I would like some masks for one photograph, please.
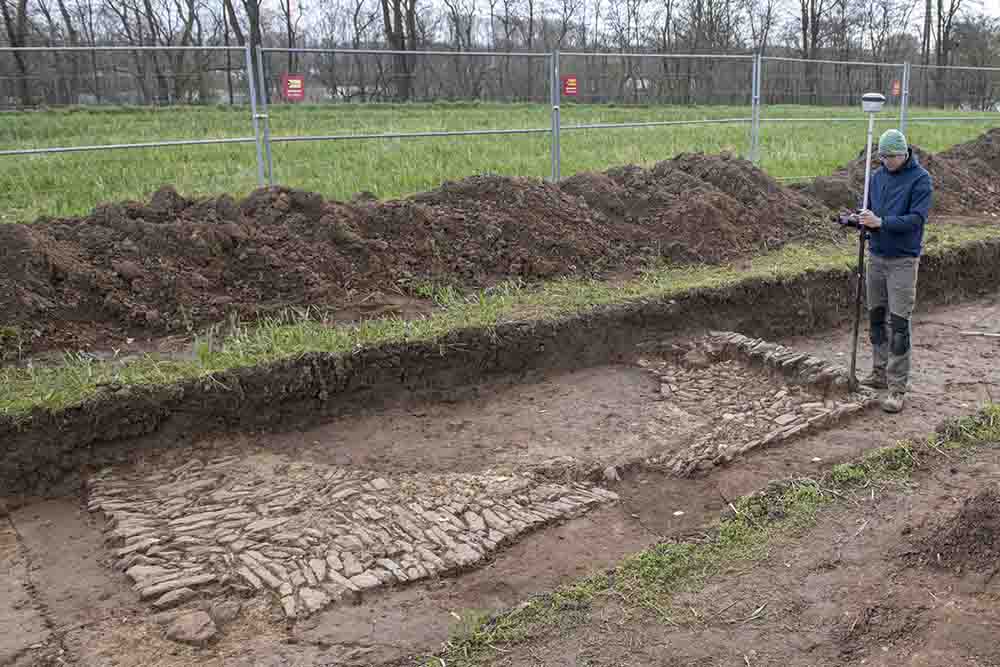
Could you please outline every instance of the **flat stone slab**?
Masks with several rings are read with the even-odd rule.
[[[195,611],[182,615],[171,623],[166,632],[168,638],[178,642],[193,645],[203,645],[216,636],[217,629],[211,617],[205,611]]]
[[[89,480],[89,510],[105,514],[107,539],[139,597],[164,610],[196,597],[221,603],[226,589],[271,597],[290,619],[311,615],[347,596],[474,567],[501,546],[551,522],[577,515],[618,498],[613,492],[586,483],[553,483],[534,473],[485,472],[478,474],[413,474],[394,477],[325,464],[293,461],[277,453],[190,461],[171,470],[105,469]]]

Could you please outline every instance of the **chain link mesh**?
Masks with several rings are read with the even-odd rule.
[[[119,105],[167,106],[220,104],[249,105],[249,97],[245,53],[242,49],[224,50],[71,50],[48,49],[27,51],[0,51],[0,109],[21,110],[44,107]]]

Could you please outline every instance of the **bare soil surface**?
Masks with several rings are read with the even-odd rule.
[[[83,219],[42,219],[30,225],[4,225],[0,230],[0,304],[3,347],[8,356],[49,349],[116,346],[120,340],[183,332],[233,316],[247,317],[278,312],[291,306],[310,306],[334,321],[392,314],[414,316],[431,308],[429,288],[442,285],[464,290],[487,287],[505,280],[535,281],[566,275],[586,276],[640,269],[656,259],[717,262],[796,240],[830,236],[826,206],[785,189],[748,162],[728,156],[684,155],[648,170],[636,167],[577,177],[559,186],[531,179],[490,176],[471,177],[404,200],[381,202],[358,198],[350,202],[327,201],[317,194],[278,188],[259,189],[238,203],[229,196],[189,201],[167,186],[146,201],[105,204]],[[609,184],[596,199],[590,179]]]
[[[725,499],[748,493],[789,474],[813,474],[872,448],[929,433],[945,418],[970,412],[1000,384],[997,338],[959,336],[959,330],[1000,331],[1000,304],[995,298],[917,314],[914,381],[905,412],[894,417],[871,411],[839,427],[762,450],[689,480],[641,470],[612,485],[622,500],[517,539],[471,572],[367,593],[296,622],[283,619],[279,605],[259,596],[244,597],[240,616],[224,625],[208,647],[189,647],[164,638],[164,627],[114,566],[113,545],[102,543],[102,520],[71,499],[26,506],[13,513],[15,561],[0,606],[11,632],[4,635],[7,664],[138,665],[277,665],[382,664],[433,651],[475,613],[502,609],[587,573],[597,571],[664,537],[696,534],[725,508]],[[922,482],[915,495],[879,496],[878,512],[841,518],[823,530],[832,531],[775,553],[770,567],[722,582],[690,603],[706,613],[738,601],[725,617],[744,618],[768,599],[768,623],[737,625],[735,641],[731,624],[673,629],[611,624],[509,657],[512,664],[590,656],[596,663],[739,664],[745,653],[752,664],[979,664],[998,664],[984,641],[995,633],[997,620],[986,598],[954,593],[953,569],[915,564],[903,551],[916,550],[950,510],[957,513],[977,481],[995,469],[973,467]],[[465,472],[506,466],[516,470],[560,456],[599,464],[618,462],[632,454],[674,450],[684,438],[684,424],[664,412],[649,373],[623,365],[539,378],[523,384],[482,388],[466,400],[355,417],[295,435],[221,438],[193,444],[187,458],[268,453],[296,465],[338,465],[404,476],[415,471]],[[824,357],[843,361],[850,334],[840,331],[780,342]],[[146,453],[133,463],[156,471],[158,456]],[[884,524],[890,527],[868,552],[860,549]],[[966,625],[963,634],[952,633],[949,619]],[[977,595],[998,593],[980,580]],[[807,594],[796,587],[815,578],[817,583]],[[840,552],[815,548],[815,544],[840,544]],[[905,546],[900,539],[905,524],[913,530]],[[870,521],[858,538],[851,538],[865,520]],[[186,452],[170,455],[172,465]]]
[[[991,578],[1000,568],[1000,489],[994,484],[967,498],[956,514],[938,519],[926,527],[924,536],[918,543],[918,554],[921,561],[960,573],[967,571],[990,573]]]
[[[996,185],[1000,173],[1000,128],[995,128],[976,139],[953,147],[937,154],[930,154],[917,147],[912,147],[920,162],[930,173],[934,183],[933,213],[950,215],[1000,216],[1000,186]],[[835,209],[853,209],[858,207],[863,194],[865,167],[865,152],[861,151],[857,158],[832,175],[820,177],[811,182],[795,186],[795,190],[814,198]],[[881,168],[873,147],[872,169]]]
[[[920,548],[919,527],[964,519],[970,503],[991,490],[1000,471],[1000,454],[994,449],[917,476],[912,485],[866,489],[853,500],[821,513],[816,527],[772,545],[768,559],[754,567],[735,566],[695,594],[676,595],[670,610],[673,625],[641,613],[627,617],[613,600],[601,605],[584,626],[533,641],[493,660],[496,665],[695,665],[707,667],[729,665],[812,667],[816,666],[925,667],[963,666],[990,667],[1000,664],[1000,582],[994,561],[956,573],[942,568],[916,564],[901,555]]]

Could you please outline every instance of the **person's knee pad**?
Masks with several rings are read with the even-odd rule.
[[[892,313],[891,318],[892,339],[891,344],[891,350],[894,355],[900,356],[906,354],[910,349],[910,321]]]
[[[885,323],[886,325],[886,307],[878,307],[869,310],[870,324],[870,338],[873,345],[880,345],[886,342]]]

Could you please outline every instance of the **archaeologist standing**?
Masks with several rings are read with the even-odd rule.
[[[881,405],[886,412],[896,413],[902,410],[911,366],[911,318],[914,310],[919,263],[923,248],[924,229],[932,201],[932,178],[921,165],[901,132],[891,128],[880,136],[877,153],[883,166],[873,174],[870,185],[870,207],[859,214],[859,222],[870,231],[870,253],[867,269],[867,298],[870,321],[870,337],[873,348],[873,371],[861,384],[880,389],[889,389]]]

